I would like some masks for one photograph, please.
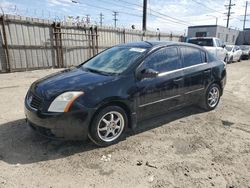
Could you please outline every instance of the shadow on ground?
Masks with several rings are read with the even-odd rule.
[[[14,121],[10,122],[0,125],[0,160],[10,164],[28,164],[37,162],[63,158],[74,154],[96,149],[97,147],[89,141],[63,141],[53,140],[40,136],[36,134],[27,126],[24,119]],[[188,107],[183,109],[165,114],[145,121],[138,124],[138,128],[134,131],[130,131],[127,133],[127,137],[132,136],[151,129],[155,128],[172,121],[203,112],[201,109],[193,107]]]

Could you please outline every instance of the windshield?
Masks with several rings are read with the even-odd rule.
[[[245,45],[239,47],[243,50],[248,50],[250,47],[250,46],[243,46]]]
[[[99,54],[88,61],[82,65],[82,67],[91,71],[97,72],[104,73],[118,74],[124,72],[130,65],[134,63],[136,59],[140,57],[146,52],[146,48],[125,47],[113,47]]]
[[[195,44],[201,46],[213,46],[213,40],[211,39],[189,39],[188,42],[189,43]]]
[[[231,51],[232,49],[232,47],[231,46],[227,46],[225,47],[227,51]]]

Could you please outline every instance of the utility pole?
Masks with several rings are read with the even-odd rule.
[[[86,17],[86,23],[89,24],[90,24],[90,15],[87,14]]]
[[[246,2],[245,11],[243,23],[243,31],[245,28],[246,18],[247,14],[248,2],[247,0]]]
[[[229,0],[229,4],[224,6],[227,7],[228,11],[227,16],[227,29],[229,26],[229,22],[231,14],[232,14],[231,9],[234,5],[235,7],[235,4],[232,4],[231,0]]]
[[[147,23],[147,0],[143,0],[143,15],[142,26],[142,30],[145,31],[146,31],[147,27],[146,25]]]
[[[114,25],[116,28],[118,19],[117,18],[118,12],[114,11],[113,13],[115,14],[113,14],[114,18],[113,21],[114,19]]]
[[[101,12],[100,15],[100,26],[102,26],[104,17],[102,16],[104,16]]]

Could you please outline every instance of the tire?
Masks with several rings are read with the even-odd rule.
[[[214,83],[210,85],[207,89],[205,93],[205,95],[202,100],[200,105],[204,110],[209,111],[214,110],[217,106],[219,103],[221,95],[221,89],[219,85]],[[213,92],[214,96],[213,98],[212,94]],[[211,101],[214,99],[214,102]],[[217,91],[217,95],[216,93]]]
[[[229,58],[231,59],[228,60],[229,63],[233,63],[233,56]]]
[[[109,106],[100,110],[94,117],[89,129],[89,138],[97,145],[103,147],[111,145],[116,143],[120,141],[127,127],[128,122],[128,118],[126,112],[121,108],[117,106]]]
[[[238,62],[241,62],[241,56],[238,60]]]
[[[229,62],[229,59],[227,54],[225,58],[224,57],[224,62],[227,63]]]

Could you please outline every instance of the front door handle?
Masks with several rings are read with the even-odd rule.
[[[211,72],[210,68],[209,70],[205,70],[204,73],[207,74]]]

